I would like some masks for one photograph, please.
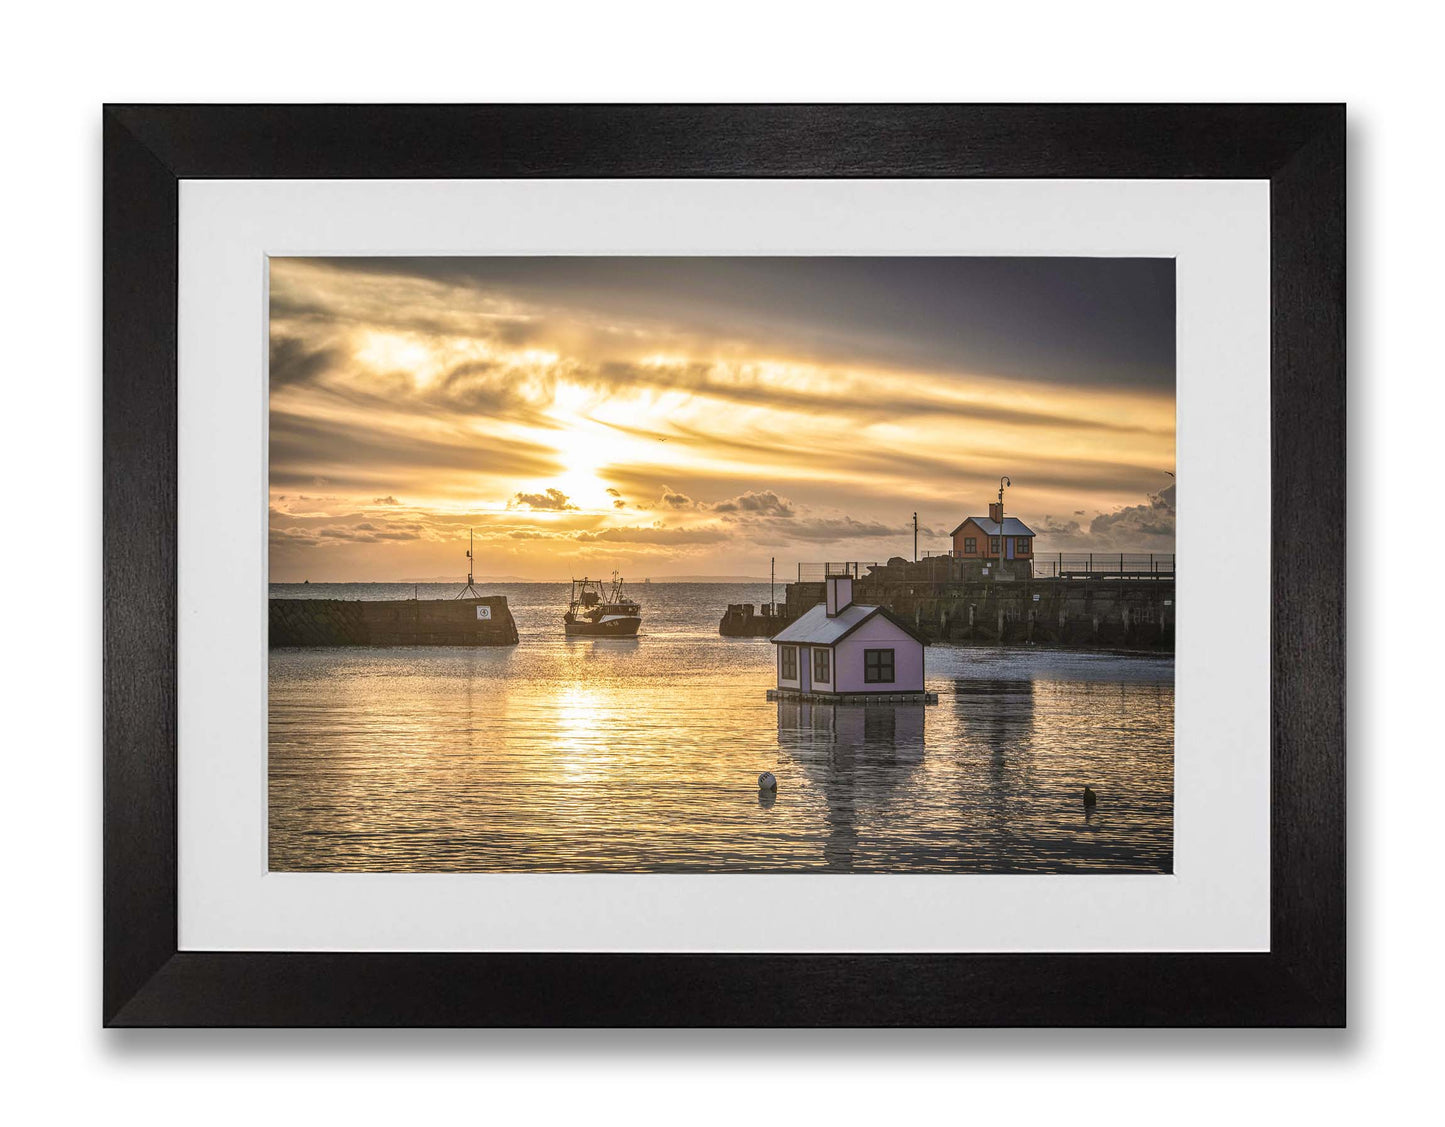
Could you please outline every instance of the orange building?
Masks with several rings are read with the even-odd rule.
[[[1032,560],[1034,532],[1017,518],[1003,516],[1002,502],[990,503],[988,517],[967,517],[952,533],[953,557],[987,562],[993,560]]]

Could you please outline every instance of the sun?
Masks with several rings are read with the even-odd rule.
[[[567,430],[557,453],[566,471],[556,479],[556,486],[570,498],[571,503],[585,509],[611,508],[612,496],[606,492],[610,485],[601,471],[616,460],[617,452],[616,436],[592,424],[580,423]]]

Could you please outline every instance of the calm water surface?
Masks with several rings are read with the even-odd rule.
[[[939,695],[938,705],[829,705],[768,702],[773,647],[763,639],[721,639],[716,622],[729,602],[766,602],[768,585],[658,584],[634,588],[644,605],[643,635],[635,639],[566,639],[559,630],[567,584],[519,584],[482,587],[509,597],[522,644],[504,648],[280,649],[270,655],[269,863],[274,871],[510,871],[1169,872],[1172,864],[1173,658],[933,645],[927,651],[928,688]],[[412,585],[273,585],[273,596],[392,598],[411,596]],[[755,779],[765,769],[780,780],[775,801],[761,799]],[[1098,809],[1086,815],[1080,798],[1086,782],[1100,795]],[[423,585],[421,597],[449,597],[458,588]]]

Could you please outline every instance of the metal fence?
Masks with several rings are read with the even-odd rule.
[[[1172,579],[1175,575],[1175,554],[1171,553],[1036,553],[1031,560],[1033,577],[1041,579],[1058,578],[1145,578]],[[879,565],[874,562],[842,562],[808,563],[799,562],[797,569],[797,581],[821,583],[830,575],[847,575],[857,578],[866,577],[871,569]],[[987,563],[976,555],[966,556],[957,552],[925,552],[925,559],[953,558]],[[1016,569],[1026,561],[1020,559],[1011,562]]]
[[[1033,558],[1033,574],[1035,578],[1172,578],[1175,574],[1175,555],[1171,553],[1097,553],[1070,553],[1036,554]]]
[[[867,575],[870,569],[878,566],[877,562],[841,562],[807,563],[799,562],[798,568],[797,582],[824,582],[828,576],[850,576],[856,578],[861,578]]]
[[[1032,575],[1037,578],[1173,578],[1175,573],[1175,554],[1171,553],[1036,553],[1032,558]],[[966,555],[955,551],[925,552],[925,558],[951,558],[987,562],[977,555]]]

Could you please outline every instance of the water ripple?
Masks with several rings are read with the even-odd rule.
[[[284,871],[531,872],[1169,872],[1172,864],[1173,659],[938,646],[928,649],[929,688],[940,694],[937,706],[769,703],[772,649],[766,641],[716,637],[719,606],[744,599],[727,588],[645,590],[661,630],[635,640],[568,640],[554,635],[551,591],[525,592],[522,645],[503,649],[404,648],[273,650],[270,662],[270,865]],[[755,778],[767,769],[780,780],[775,800],[758,793]],[[1081,805],[1085,783],[1101,796],[1093,812]]]

